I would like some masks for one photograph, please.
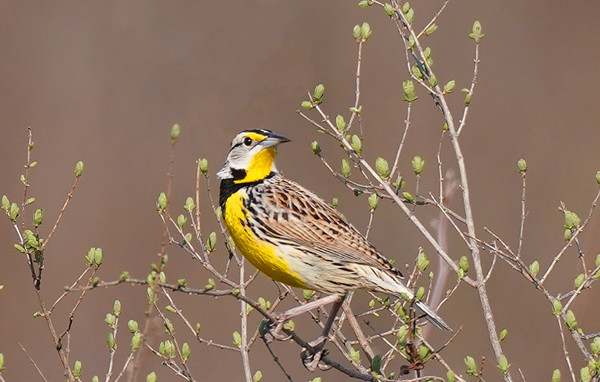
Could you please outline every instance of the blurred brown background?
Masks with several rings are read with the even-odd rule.
[[[40,162],[32,178],[34,195],[46,211],[46,230],[55,217],[71,182],[73,164],[80,159],[86,162],[86,173],[60,228],[48,248],[43,293],[51,301],[83,268],[83,256],[91,245],[104,247],[106,262],[100,277],[113,280],[123,268],[142,277],[159,248],[161,224],[154,210],[156,194],[164,189],[169,127],[177,121],[184,129],[178,146],[173,206],[180,206],[193,188],[194,159],[208,157],[213,175],[222,162],[231,137],[243,128],[270,128],[294,139],[281,150],[279,168],[327,199],[339,195],[342,211],[363,228],[368,214],[365,200],[356,201],[315,159],[307,146],[317,135],[294,111],[316,82],[326,83],[329,113],[345,112],[353,101],[355,46],[350,34],[353,25],[367,19],[375,30],[365,49],[362,96],[367,158],[392,157],[400,136],[406,106],[401,101],[401,80],[407,78],[401,41],[381,9],[360,10],[352,1],[284,1],[262,0],[232,2],[166,1],[4,1],[0,2],[0,158],[1,170],[0,191],[15,200],[22,192],[18,178],[24,162],[26,127],[32,126],[36,145],[33,157]],[[439,21],[440,28],[425,44],[431,46],[439,80],[455,79],[460,90],[471,78],[473,43],[465,36],[475,18],[481,19],[486,34],[481,50],[480,80],[467,127],[462,137],[471,183],[476,223],[493,227],[514,245],[518,234],[520,185],[514,162],[522,156],[529,160],[529,212],[524,253],[527,263],[538,257],[543,269],[563,243],[559,201],[564,200],[569,208],[585,215],[597,188],[593,175],[600,168],[597,93],[600,84],[599,4],[589,1],[561,2],[544,0],[487,2],[470,0],[451,3]],[[511,332],[504,348],[514,370],[520,366],[530,381],[548,379],[554,367],[566,371],[556,324],[544,299],[502,263],[488,285],[498,326]],[[0,313],[0,351],[6,355],[8,381],[30,381],[38,378],[16,342],[23,343],[53,382],[63,379],[43,321],[31,317],[37,309],[26,264],[12,249],[15,238],[6,219],[0,219]],[[73,332],[72,358],[84,360],[86,380],[106,370],[105,315],[116,296],[124,303],[124,319],[142,319],[146,293],[140,288],[121,287],[93,292],[80,308]],[[464,354],[491,355],[478,299],[473,291],[463,287],[442,313],[453,326],[466,329],[446,352],[447,359],[461,371]],[[403,159],[403,173],[408,174],[410,157],[421,153],[428,162],[423,186],[436,189],[435,160],[441,117],[421,90]],[[384,253],[400,262],[412,261],[418,246],[426,244],[397,208],[379,208],[371,238]],[[204,324],[204,334],[227,344],[239,324],[239,304],[232,299],[179,298],[191,319]],[[241,380],[240,356],[192,343],[192,371],[202,381]],[[204,285],[207,276],[182,253],[171,249],[168,278],[187,277],[196,285]],[[598,331],[598,290],[580,296],[574,308],[581,326]],[[548,284],[555,293],[569,290],[578,271],[571,251]],[[267,381],[284,380],[260,342],[251,352],[252,368],[263,370]],[[297,346],[278,343],[275,348],[300,382],[309,378],[299,364]],[[599,224],[595,219],[584,236],[584,250],[591,256],[600,251]],[[422,26],[441,1],[414,1],[417,26]],[[325,154],[337,165],[340,154],[334,145],[323,143]],[[256,295],[271,291],[271,284],[263,278],[250,291]],[[59,318],[73,305],[69,300],[55,315],[59,329],[67,323]],[[455,239],[449,251],[456,259],[466,251]],[[342,374],[320,373],[326,382],[347,380]],[[119,364],[123,361],[128,335],[122,330]],[[161,367],[153,359],[143,365],[143,374]],[[424,222],[436,215],[434,209],[419,209]],[[451,96],[455,112],[459,112],[462,96]],[[497,380],[495,366],[488,365],[489,380]],[[456,167],[449,152],[445,153],[447,166]],[[161,369],[162,380],[176,379]],[[310,325],[306,337],[317,333]]]

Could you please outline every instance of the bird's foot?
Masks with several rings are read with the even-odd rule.
[[[286,320],[275,317],[275,320],[263,320],[260,325],[259,331],[262,336],[269,342],[274,340],[283,341],[289,340],[292,336],[284,331],[284,325]]]
[[[328,338],[321,336],[316,339],[308,343],[312,350],[304,348],[301,353],[301,357],[303,365],[310,371],[316,371],[317,369],[324,370],[331,368],[330,366],[325,364],[321,361],[323,356],[327,354],[327,351],[324,347]]]

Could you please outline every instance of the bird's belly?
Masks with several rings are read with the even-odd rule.
[[[306,288],[307,286],[300,274],[294,270],[283,252],[279,250],[276,246],[257,237],[249,226],[245,208],[244,208],[242,195],[238,192],[229,197],[226,202],[225,215],[225,223],[238,251],[257,268],[271,278],[275,280],[295,287]]]

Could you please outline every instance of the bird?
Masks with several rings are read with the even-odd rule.
[[[224,166],[217,174],[220,181],[219,203],[224,223],[238,251],[254,266],[273,280],[295,287],[331,294],[342,295],[361,289],[390,294],[410,300],[414,300],[414,292],[404,284],[402,273],[368,241],[337,209],[298,183],[283,176],[277,169],[275,161],[279,145],[291,140],[268,129],[243,130],[235,136],[231,143]],[[429,321],[440,329],[451,330],[447,323],[431,308],[421,301],[413,301],[416,308],[422,312]]]

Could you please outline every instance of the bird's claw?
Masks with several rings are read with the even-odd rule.
[[[290,339],[291,335],[287,334],[284,330],[283,326],[286,321],[275,318],[275,320],[264,320],[261,324],[259,330],[260,334],[269,342],[275,340],[282,341],[286,341]]]
[[[301,358],[303,364],[306,369],[312,372],[318,369],[323,371],[327,370],[332,367],[322,362],[321,361],[323,356],[327,355],[327,349],[322,349],[318,350],[314,348],[311,350],[304,348],[300,354]]]

